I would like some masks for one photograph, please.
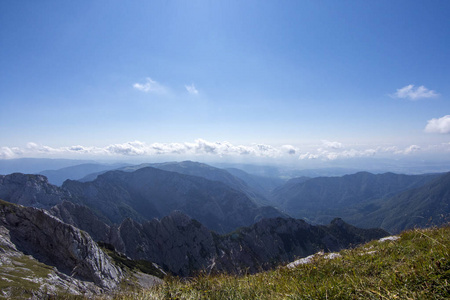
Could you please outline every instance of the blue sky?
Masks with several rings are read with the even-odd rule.
[[[119,158],[138,157],[149,160],[162,155],[198,158],[206,155],[220,160],[225,157],[284,159],[292,161],[331,160],[358,157],[413,157],[445,159],[450,153],[450,1],[118,1],[0,1],[0,158],[37,157],[115,157]]]

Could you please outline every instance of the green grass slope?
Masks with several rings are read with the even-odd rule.
[[[281,267],[275,270],[246,276],[214,275],[201,274],[188,280],[172,277],[166,278],[165,284],[143,291],[116,295],[114,299],[450,299],[450,225],[439,228],[414,230],[403,232],[398,240],[381,242],[374,241],[354,249],[340,251],[340,257],[328,260],[325,255],[315,257],[311,263],[300,265],[292,269]]]

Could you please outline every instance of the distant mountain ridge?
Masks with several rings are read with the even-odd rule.
[[[271,197],[282,210],[289,211],[290,215],[299,218],[305,218],[315,223],[325,223],[336,217],[345,217],[355,213],[360,213],[360,210],[374,210],[378,207],[362,207],[361,205],[365,203],[370,204],[372,200],[381,199],[386,199],[406,190],[422,186],[442,174],[408,175],[396,174],[392,173],[376,174],[365,172],[357,173],[340,177],[322,177],[312,178],[308,180],[302,179],[296,182],[297,179],[293,179],[282,186],[274,190]]]
[[[0,159],[0,174],[5,175],[13,173],[19,173],[36,174],[44,170],[57,169],[88,163],[93,163],[93,161],[87,160],[61,159],[32,158],[19,158],[17,159]]]
[[[373,211],[352,222],[361,226],[368,227],[374,226],[383,228],[389,231],[397,233],[405,229],[416,227],[427,227],[435,225],[440,225],[450,221],[450,172],[435,178],[424,185],[416,188],[407,190],[390,198],[385,201],[379,200],[375,202],[379,209]]]
[[[209,180],[221,182],[236,190],[243,192],[251,199],[260,205],[269,205],[270,201],[266,198],[269,196],[269,192],[275,187],[282,184],[284,180],[275,178],[259,177],[255,175],[252,175],[240,170],[229,170],[217,168],[206,164],[190,161],[182,161],[183,162],[148,163],[118,168],[117,170],[128,172],[132,172],[145,167],[151,167],[167,171],[176,172],[182,174],[201,177]],[[106,170],[87,175],[84,177],[77,180],[83,182],[93,181],[100,175],[106,173]],[[264,186],[254,182],[261,181]]]
[[[148,166],[167,171],[176,172],[182,174],[201,177],[209,180],[221,182],[238,191],[244,192],[247,196],[258,204],[262,205],[266,205],[270,202],[256,189],[251,188],[244,180],[231,174],[228,170],[217,168],[206,164],[190,161],[184,161],[182,162],[173,162],[149,164]],[[133,169],[131,166],[126,169]],[[140,168],[140,165],[135,167]]]
[[[77,180],[82,178],[89,174],[97,172],[105,172],[114,169],[122,168],[130,164],[110,164],[86,163],[67,167],[56,170],[47,170],[39,172],[39,174],[46,176],[49,182],[55,185],[61,186],[64,181],[68,179]]]
[[[250,187],[255,190],[260,192],[265,198],[269,198],[272,191],[276,188],[284,184],[287,181],[278,177],[270,177],[262,176],[251,174],[239,169],[235,168],[227,168],[226,171],[233,175],[242,180]]]

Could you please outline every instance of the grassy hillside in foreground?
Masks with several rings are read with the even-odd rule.
[[[351,250],[340,251],[341,256],[333,259],[328,259],[324,256],[316,256],[311,263],[300,265],[293,269],[281,268],[271,271],[245,276],[215,275],[200,275],[187,281],[172,277],[166,278],[165,284],[141,292],[116,295],[115,299],[306,299],[450,299],[450,225],[439,228],[407,231],[402,233],[397,241],[374,241]]]

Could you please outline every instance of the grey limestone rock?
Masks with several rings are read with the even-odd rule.
[[[95,241],[108,241],[107,238],[110,234],[111,228],[107,223],[107,219],[97,216],[92,210],[85,206],[67,201],[65,201],[52,207],[49,211],[51,214],[57,217],[66,223],[74,226],[89,233]]]
[[[125,220],[118,229],[120,239],[125,247],[124,252],[133,259],[143,259],[154,262],[163,267],[174,274],[185,276],[190,274],[196,270],[200,270],[207,266],[216,255],[216,250],[213,233],[204,226],[186,215],[179,212],[175,212],[160,220],[155,219],[140,224],[130,219]],[[121,246],[113,243],[116,248],[120,248]]]
[[[3,226],[8,232],[9,239],[19,251],[32,256],[39,261],[48,265],[53,266],[60,272],[72,277],[85,281],[92,282],[105,289],[111,289],[115,287],[121,279],[123,275],[121,269],[115,266],[107,255],[102,252],[102,251],[87,233],[72,226],[64,223],[44,210],[28,207],[19,206],[2,201],[0,204],[0,226]]]

